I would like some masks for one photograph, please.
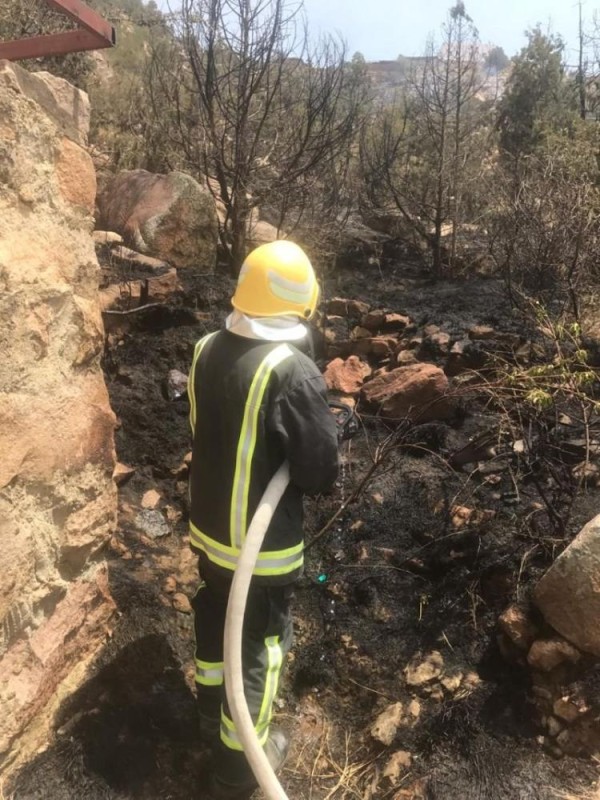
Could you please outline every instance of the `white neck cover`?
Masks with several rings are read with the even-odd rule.
[[[274,317],[257,318],[250,317],[238,311],[234,310],[226,319],[225,327],[232,333],[246,338],[270,341],[299,341],[307,335],[307,328],[293,315],[285,315]]]

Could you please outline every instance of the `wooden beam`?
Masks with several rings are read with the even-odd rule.
[[[105,39],[86,30],[73,30],[61,33],[40,36],[8,42],[0,43],[0,60],[5,59],[11,61],[49,56],[61,55],[78,51],[86,51],[105,48],[111,46]]]

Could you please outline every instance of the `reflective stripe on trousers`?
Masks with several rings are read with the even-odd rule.
[[[197,658],[195,660],[195,679],[196,683],[205,686],[222,686],[224,679],[224,662],[210,662],[201,660]]]
[[[265,685],[263,698],[258,718],[255,723],[255,729],[260,743],[263,747],[268,738],[269,728],[271,722],[273,704],[276,696],[283,663],[283,654],[278,635],[265,639],[265,646],[267,653],[267,669],[265,679]],[[243,747],[234,723],[222,708],[221,715],[221,740],[226,747],[232,750],[242,751]]]

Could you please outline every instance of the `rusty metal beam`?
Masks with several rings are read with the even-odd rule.
[[[78,51],[85,51],[112,47],[116,42],[115,28],[80,0],[44,0],[48,5],[76,22],[81,27],[77,30],[32,37],[8,42],[0,42],[0,58],[12,61],[31,58],[60,55]]]
[[[80,0],[45,0],[47,5],[62,13],[74,21],[81,27],[92,33],[100,36],[108,42],[107,46],[111,46],[114,42],[115,31],[112,25],[96,12]]]
[[[99,43],[103,40],[86,30],[74,30],[61,33],[39,36],[10,42],[0,43],[0,60],[5,59],[11,61],[49,56],[61,55],[77,51],[84,51],[93,50],[109,46]]]

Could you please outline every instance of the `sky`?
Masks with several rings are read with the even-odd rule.
[[[398,55],[417,55],[422,52],[429,34],[439,30],[454,0],[305,0],[305,7],[310,27],[325,32],[339,32],[347,42],[350,52],[361,51],[367,60],[395,59]],[[465,0],[465,7],[479,31],[481,42],[501,45],[509,56],[516,54],[527,42],[523,31],[539,22],[545,30],[549,25],[552,31],[560,33],[567,42],[567,62],[574,62],[578,23],[578,8],[576,0],[474,0]],[[592,0],[583,3],[583,15],[591,20],[596,3]]]
[[[310,29],[314,32],[339,33],[347,43],[350,55],[359,50],[368,61],[396,59],[399,54],[407,56],[421,54],[430,34],[438,32],[455,0],[303,0]],[[578,0],[464,0],[466,9],[478,29],[482,43],[502,46],[509,57],[515,55],[526,44],[525,29],[540,23],[545,31],[560,33],[567,44],[566,62],[573,65],[577,62]],[[583,0],[583,19],[591,21],[596,8],[600,9],[600,0]],[[177,8],[178,0],[157,0],[160,7]]]

